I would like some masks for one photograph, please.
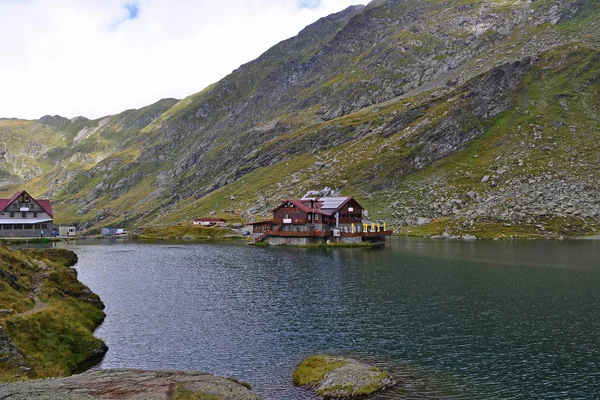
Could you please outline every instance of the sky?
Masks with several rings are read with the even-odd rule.
[[[306,26],[320,18],[356,4],[367,4],[367,0],[84,0],[0,0],[0,117],[37,119],[44,115],[81,116],[95,118],[145,106],[167,97],[184,98],[219,80],[243,64],[252,60],[277,43],[295,35]]]

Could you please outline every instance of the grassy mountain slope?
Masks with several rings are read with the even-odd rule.
[[[103,305],[98,297],[77,280],[76,272],[68,267],[77,261],[77,257],[73,252],[62,249],[28,250],[11,250],[0,244],[0,304],[3,308],[0,314],[0,381],[10,381],[15,379],[34,378],[69,375],[74,372],[79,364],[106,351],[106,347],[102,341],[93,336],[93,330],[104,320]]]
[[[526,234],[593,232],[598,216],[596,177],[597,106],[600,6],[593,0],[560,1],[484,0],[387,0],[349,9],[321,20],[204,90],[177,103],[163,100],[144,111],[131,111],[96,121],[80,120],[49,124],[30,121],[0,120],[0,135],[38,137],[43,130],[52,140],[35,157],[9,148],[9,152],[32,162],[18,168],[10,160],[1,164],[6,181],[20,179],[32,193],[50,195],[55,202],[58,222],[77,222],[95,230],[111,222],[129,226],[175,222],[208,213],[238,210],[250,219],[265,213],[283,197],[302,195],[306,190],[332,187],[367,204],[372,216],[398,227],[440,217],[430,227],[478,232],[478,227],[493,224],[512,229],[527,225]]]

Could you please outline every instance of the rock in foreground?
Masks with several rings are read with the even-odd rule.
[[[49,400],[53,399],[74,400],[116,399],[127,400],[178,400],[199,399],[222,400],[260,400],[260,398],[245,386],[233,380],[200,372],[172,371],[153,371],[121,369],[99,370],[69,377],[16,383],[0,385],[0,397],[4,399],[17,400]]]
[[[397,382],[385,371],[381,371],[376,367],[349,358],[333,356],[312,356],[303,361],[296,370],[293,376],[294,384],[300,386],[307,386],[311,388],[320,396],[327,399],[350,399],[366,397],[392,386]]]

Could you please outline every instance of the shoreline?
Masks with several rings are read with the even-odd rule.
[[[0,380],[9,381],[69,375],[96,358],[105,354],[108,349],[105,343],[94,335],[95,329],[105,320],[104,305],[98,296],[78,280],[76,270],[71,267],[79,261],[75,252],[65,249],[46,248],[42,249],[14,249],[1,245],[0,250],[0,283],[4,292],[2,308],[4,312],[0,314],[1,338],[4,350],[9,349],[3,360],[0,370]]]

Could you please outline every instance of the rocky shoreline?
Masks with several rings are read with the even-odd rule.
[[[93,336],[93,331],[104,320],[103,304],[99,297],[77,279],[77,271],[70,267],[77,262],[77,255],[72,251],[61,249],[35,249],[13,250],[0,245],[0,290],[2,297],[0,320],[0,381],[13,381],[19,379],[30,379],[69,375],[77,371],[91,359],[99,359],[107,350],[107,346],[99,339]]]
[[[174,400],[195,399],[218,400],[260,400],[260,397],[251,391],[248,386],[235,380],[200,372],[174,371],[154,371],[130,369],[109,369],[92,371],[68,377],[29,381],[7,384],[0,384],[0,399],[5,400],[84,400],[107,399],[134,400]]]

